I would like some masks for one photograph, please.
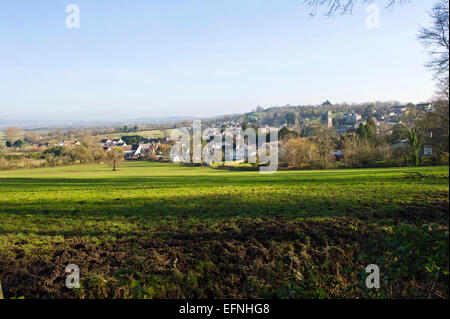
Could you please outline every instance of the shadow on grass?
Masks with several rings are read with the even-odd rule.
[[[105,187],[117,189],[126,189],[131,188],[135,189],[144,188],[174,188],[224,186],[248,187],[253,186],[296,187],[303,185],[350,185],[372,183],[394,183],[400,185],[406,185],[414,183],[422,185],[448,185],[448,180],[442,179],[401,179],[397,176],[392,176],[386,175],[377,177],[370,175],[345,175],[335,176],[306,174],[298,175],[272,175],[252,174],[250,175],[194,175],[190,176],[184,175],[175,176],[169,175],[146,177],[125,177],[97,178],[0,178],[0,189],[2,193],[11,192],[37,191],[54,190],[73,190],[88,189],[100,187]]]
[[[354,218],[370,223],[380,219],[402,220],[411,222],[430,221],[448,224],[448,203],[440,202],[402,205],[375,201],[371,198],[361,199],[357,198],[335,201],[325,196],[305,195],[292,199],[261,197],[243,197],[239,195],[197,195],[187,198],[153,198],[137,197],[130,199],[124,199],[100,201],[91,201],[61,200],[56,203],[48,202],[39,202],[19,203],[13,206],[2,206],[0,216],[0,234],[19,233],[47,236],[96,236],[112,234],[145,234],[157,230],[158,226],[173,222],[175,228],[180,227],[195,228],[202,222],[210,223],[247,218],[285,218],[292,219]]]

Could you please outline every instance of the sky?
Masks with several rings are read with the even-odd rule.
[[[192,116],[201,117],[247,112],[258,106],[270,106],[319,104],[328,99],[333,103],[395,100],[417,103],[430,99],[433,94],[432,74],[424,67],[427,57],[425,49],[417,39],[419,25],[430,25],[428,13],[434,1],[416,0],[388,11],[384,6],[387,0],[374,0],[379,7],[379,28],[368,28],[366,21],[371,14],[360,0],[351,15],[328,17],[320,10],[314,17],[310,16],[311,9],[300,0],[127,0],[28,0],[9,0],[0,2],[0,120],[115,120],[148,117]],[[70,4],[77,4],[80,14],[80,28],[66,28],[66,6]]]

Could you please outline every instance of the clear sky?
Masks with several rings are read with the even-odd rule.
[[[428,100],[433,94],[432,75],[423,66],[427,58],[426,52],[416,38],[419,25],[429,25],[428,13],[434,2],[430,0],[416,0],[390,11],[382,7],[387,1],[375,1],[380,7],[380,25],[377,30],[366,27],[366,5],[359,4],[352,15],[329,18],[320,13],[312,18],[302,0],[104,0],[10,0],[0,2],[0,119],[76,119],[103,120],[146,117],[187,116],[208,116],[249,111],[257,106],[318,104],[327,99],[333,102],[361,102],[381,100],[392,100],[418,102]],[[80,29],[66,29],[66,5],[76,3],[80,10]]]

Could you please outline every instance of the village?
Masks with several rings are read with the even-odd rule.
[[[249,150],[246,145],[237,152],[235,131],[253,128],[256,133],[276,131],[278,135],[277,146],[280,150],[280,161],[282,165],[309,167],[331,167],[333,162],[342,165],[349,156],[349,137],[366,134],[364,130],[372,130],[377,139],[371,141],[375,153],[379,154],[380,143],[384,143],[386,156],[372,154],[373,160],[366,159],[357,163],[352,159],[352,164],[344,164],[355,166],[384,161],[390,165],[406,165],[406,160],[390,161],[395,157],[405,157],[411,147],[407,129],[418,114],[434,113],[431,103],[415,104],[374,104],[350,106],[342,105],[334,105],[327,101],[321,105],[310,107],[293,107],[288,105],[283,107],[260,108],[249,113],[221,116],[200,121],[202,131],[211,131],[210,136],[205,138],[203,144],[212,143],[212,149],[223,151],[222,161],[234,161],[238,164],[248,162],[249,157],[256,157],[256,150]],[[121,132],[102,135],[100,130],[94,131],[85,128],[74,132],[69,128],[54,130],[22,130],[13,127],[5,128],[6,133],[0,146],[3,158],[2,165],[4,169],[21,167],[21,163],[27,167],[37,167],[89,162],[94,161],[102,163],[109,161],[111,157],[117,158],[118,151],[122,154],[123,160],[142,160],[187,162],[180,157],[170,158],[170,150],[181,137],[173,134],[177,129],[186,128],[192,135],[192,121],[182,121],[165,125],[163,129],[151,129],[152,124],[140,128],[136,125],[128,124],[119,129],[112,128]],[[419,157],[436,155],[432,131],[422,137],[423,142],[417,151]],[[317,150],[312,151],[314,159],[301,163],[304,159],[293,160],[292,157],[298,157],[306,142],[312,142]],[[303,140],[303,146],[293,146],[293,139]],[[267,141],[267,146],[273,150],[273,142]],[[115,155],[109,154],[112,150]],[[17,165],[13,164],[16,158]]]

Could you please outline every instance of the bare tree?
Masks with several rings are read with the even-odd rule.
[[[437,82],[438,91],[439,95],[449,98],[449,4],[447,0],[439,0],[433,7],[430,13],[430,16],[433,22],[430,27],[420,27],[418,38],[428,49],[430,59],[426,66],[430,68],[434,73],[435,78]]]
[[[282,161],[286,163],[289,167],[302,168],[306,168],[319,162],[320,158],[319,150],[316,144],[306,138],[296,138],[288,141],[284,144],[282,149],[281,156]]]
[[[420,28],[418,37],[428,50],[430,58],[426,66],[433,71],[436,82],[437,96],[433,102],[433,107],[435,111],[427,114],[427,119],[433,129],[434,137],[433,139],[435,143],[437,153],[441,155],[448,154],[449,148],[448,139],[449,133],[449,39],[449,4],[447,0],[439,0],[433,7],[430,12],[430,16],[432,20],[432,26]]]
[[[34,132],[26,132],[24,136],[24,141],[28,142],[29,143],[35,144],[39,143],[40,139],[40,135]]]
[[[116,171],[117,171],[117,167],[123,160],[123,154],[122,150],[118,149],[119,148],[115,148],[108,152],[108,158],[111,164],[113,169],[111,170]]]
[[[303,3],[307,4],[312,8],[311,15],[313,16],[316,14],[319,7],[327,7],[327,15],[331,16],[337,14],[337,13],[342,14],[351,14],[353,10],[354,6],[359,0],[303,0]],[[410,0],[385,0],[387,8],[391,8],[397,3],[404,3]],[[372,0],[361,0],[362,3],[372,3]]]
[[[23,133],[21,129],[17,127],[7,127],[4,132],[6,139],[12,143],[18,139],[19,139],[22,134]]]
[[[449,109],[448,98],[441,98],[433,101],[434,112],[427,113],[426,119],[428,123],[427,125],[431,128],[432,136],[431,144],[433,144],[436,150],[437,155],[442,156],[448,156],[449,150],[449,135],[450,131],[449,126]]]

